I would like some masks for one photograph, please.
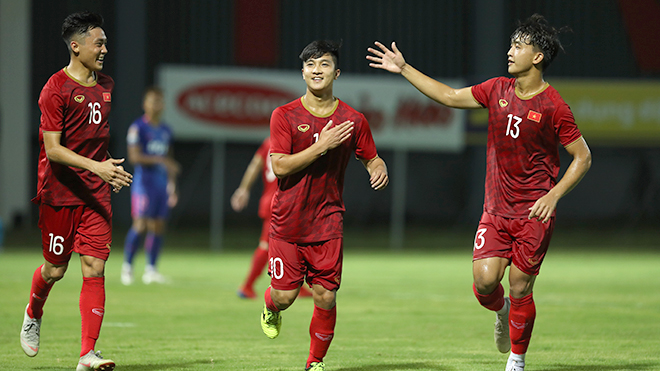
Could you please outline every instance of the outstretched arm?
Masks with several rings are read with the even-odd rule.
[[[584,176],[591,166],[591,152],[584,138],[581,138],[566,147],[567,152],[574,158],[560,181],[545,195],[537,200],[534,205],[530,208],[529,219],[536,219],[545,223],[549,220],[553,213],[559,200],[576,186]]]
[[[319,158],[329,151],[337,147],[350,137],[354,127],[354,122],[349,121],[333,126],[332,119],[322,130],[317,141],[309,147],[302,151],[294,154],[271,154],[273,172],[279,179],[296,173],[306,168]]]
[[[381,69],[394,73],[400,74],[404,77],[423,94],[439,103],[452,108],[481,108],[472,95],[470,88],[454,89],[420,72],[406,62],[402,54],[398,49],[394,41],[391,45],[392,51],[377,40],[375,44],[380,50],[369,47],[368,51],[373,54],[366,57],[369,60],[373,62],[368,65],[374,68]]]
[[[247,206],[250,195],[250,191],[255,182],[258,178],[264,165],[264,162],[261,156],[255,155],[247,167],[240,184],[231,197],[231,206],[234,211],[239,212],[243,210]]]
[[[61,145],[61,132],[43,132],[44,148],[49,161],[90,171],[100,177],[105,182],[111,185],[114,191],[117,192],[124,186],[130,186],[132,179],[132,175],[124,170],[120,164],[124,162],[124,159],[115,159],[111,158],[100,162],[80,155]]]
[[[370,160],[360,159],[367,170],[370,176],[370,181],[371,187],[375,190],[382,190],[386,188],[389,183],[389,179],[387,167],[385,162],[378,156]]]

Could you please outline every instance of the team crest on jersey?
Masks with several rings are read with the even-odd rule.
[[[111,93],[109,92],[103,92],[102,94],[104,102],[111,102]]]
[[[542,115],[541,113],[531,110],[528,113],[527,117],[528,119],[536,122],[540,122]]]
[[[78,102],[76,103],[81,103],[85,100],[85,96],[83,95],[78,95],[74,97],[74,101]]]
[[[498,103],[499,103],[499,105],[503,108],[507,106],[508,106],[509,102],[504,99],[500,99]]]
[[[310,129],[310,125],[308,124],[302,124],[297,127],[299,131],[304,133]]]

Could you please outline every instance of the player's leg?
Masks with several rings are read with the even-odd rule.
[[[124,285],[128,285],[132,284],[134,280],[133,267],[133,260],[142,243],[146,229],[146,222],[145,213],[149,203],[149,200],[139,186],[131,189],[131,211],[133,222],[126,236],[124,246],[124,260],[122,265],[121,280]]]
[[[157,283],[166,283],[167,279],[158,272],[157,264],[162,248],[166,223],[165,218],[149,218],[147,221],[147,232],[145,240],[146,266],[144,274],[142,278],[144,284]]]
[[[253,287],[254,283],[264,270],[268,261],[268,235],[270,227],[270,220],[267,218],[262,220],[262,229],[259,243],[253,254],[248,274],[244,282],[237,292],[238,296],[244,298],[255,298],[256,296]]]
[[[505,295],[501,281],[510,262],[511,250],[511,241],[508,235],[499,233],[503,228],[501,218],[483,213],[475,238],[473,254],[473,291],[477,299],[482,306],[496,313],[496,320],[494,326],[494,339],[498,350],[504,353],[509,351],[511,347],[509,336],[508,320],[510,304],[509,300]]]
[[[306,370],[324,370],[324,365],[323,361],[333,340],[337,314],[336,309],[336,293],[340,286],[343,261],[343,239],[339,238],[317,245],[308,246],[305,250],[305,258],[309,265],[306,281],[312,284],[314,309],[309,329],[310,337],[310,349],[308,358],[306,362]]]
[[[299,253],[299,245],[276,239],[269,238],[269,258],[270,264],[268,272],[271,277],[271,284],[266,291],[264,295],[265,304],[261,318],[262,331],[270,338],[274,338],[278,336],[280,331],[282,320],[280,312],[288,308],[295,300],[298,294],[303,281],[305,272],[303,271],[304,263],[302,256]]]
[[[160,188],[151,190],[149,196],[149,203],[145,213],[147,220],[147,233],[145,239],[146,264],[144,274],[142,278],[144,284],[157,283],[166,283],[167,279],[158,272],[157,265],[162,249],[166,225],[166,221],[169,215],[168,195],[165,184]]]
[[[29,301],[24,314],[24,319],[20,334],[21,345],[26,355],[33,357],[38,353],[40,342],[40,328],[44,305],[51,289],[55,282],[61,279],[65,274],[73,248],[73,235],[75,230],[73,227],[82,212],[81,208],[58,207],[42,204],[39,208],[39,226],[42,236],[42,249],[45,262],[34,271],[32,279]]]
[[[512,346],[506,370],[523,370],[525,365],[525,357],[531,338],[536,315],[536,310],[533,295],[533,287],[541,265],[547,251],[554,227],[554,217],[547,223],[542,223],[535,220],[522,219],[513,224],[511,229],[516,239],[513,249],[512,263],[509,274],[511,308],[509,318],[510,337]]]
[[[81,268],[83,280],[79,303],[81,318],[81,327],[82,337],[80,359],[77,370],[88,370],[97,369],[102,366],[109,370],[114,369],[114,361],[104,359],[94,350],[99,336],[105,311],[105,264],[108,258],[112,241],[111,209],[109,204],[105,204],[102,208],[94,209],[85,207],[77,233],[75,237],[74,250],[80,254]]]

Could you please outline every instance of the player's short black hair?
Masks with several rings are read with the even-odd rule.
[[[342,40],[338,42],[329,40],[315,40],[306,46],[302,51],[299,57],[303,63],[311,59],[319,58],[329,52],[332,55],[336,70],[339,68],[339,50],[342,44]]]
[[[85,35],[92,29],[102,26],[104,22],[103,18],[100,14],[88,11],[82,11],[84,12],[73,13],[66,17],[62,25],[62,37],[69,50],[71,40],[77,35]]]
[[[557,55],[559,51],[565,51],[559,39],[559,34],[563,32],[570,31],[570,28],[564,27],[559,30],[549,25],[549,23],[541,14],[534,14],[524,21],[518,21],[518,25],[511,35],[511,40],[512,44],[516,40],[529,44],[538,49],[544,56],[541,67],[544,72]]]

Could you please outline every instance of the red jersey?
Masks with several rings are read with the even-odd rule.
[[[99,161],[106,160],[110,136],[108,118],[111,107],[111,94],[115,83],[109,76],[96,72],[96,81],[90,84],[83,83],[70,76],[64,68],[54,74],[42,89],[38,103],[42,114],[39,133],[40,150],[38,168],[38,190],[33,202],[59,206],[85,205],[90,203],[110,201],[110,186],[92,172],[59,164],[48,160],[44,147],[43,132],[61,132],[61,145],[80,155]]]
[[[352,136],[338,147],[329,151],[303,170],[279,180],[273,203],[273,212],[271,222],[271,236],[291,243],[304,243],[319,242],[341,237],[343,233],[343,214],[345,210],[343,200],[343,193],[345,170],[349,160],[353,156],[363,159],[372,159],[377,157],[377,152],[368,123],[364,116],[337,98],[335,109],[329,115],[322,117],[311,114],[300,98],[274,110],[270,121],[271,154],[294,154],[302,151],[316,142],[321,131],[331,119],[336,126],[348,120],[355,122]]]
[[[270,138],[266,138],[262,143],[256,153],[263,161],[262,177],[263,189],[259,204],[258,214],[260,218],[265,219],[270,218],[271,214],[271,210],[272,200],[276,190],[277,190],[277,178],[274,173],[272,168],[272,164],[270,156]]]
[[[471,91],[477,102],[489,110],[487,150],[487,164],[484,209],[488,213],[510,218],[522,218],[528,216],[530,207],[556,185],[560,165],[558,149],[559,144],[566,146],[578,140],[581,136],[569,107],[554,88],[549,86],[533,96],[522,99],[515,92],[515,78],[498,77],[488,80],[472,87]]]

